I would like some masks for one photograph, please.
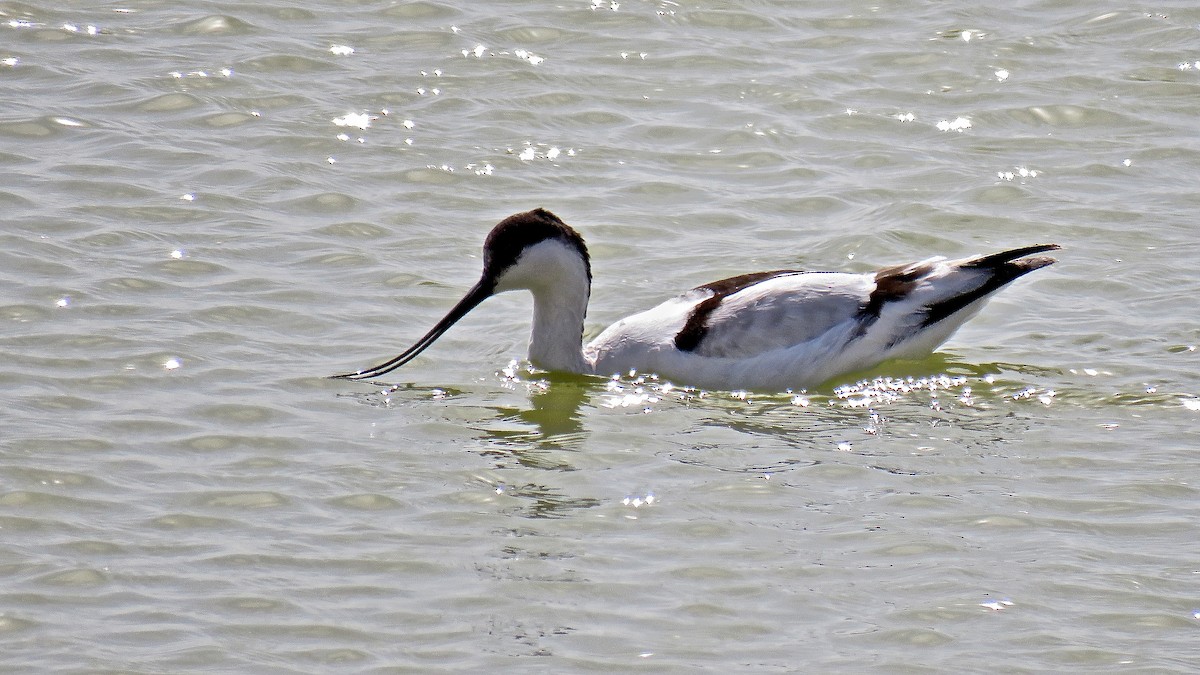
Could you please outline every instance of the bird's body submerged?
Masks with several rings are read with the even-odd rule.
[[[815,386],[842,374],[859,371],[890,359],[926,356],[980,310],[990,294],[1022,275],[1054,262],[1052,258],[1027,256],[1059,248],[1052,243],[959,260],[935,258],[865,274],[784,270],[743,275],[694,288],[653,308],[618,321],[581,349],[583,325],[591,283],[590,262],[581,236],[548,211],[539,209],[505,218],[487,237],[483,278],[446,318],[409,350],[387,363],[341,377],[356,379],[380,376],[409,361],[488,295],[510,290],[527,289],[534,294],[534,319],[528,358],[536,366],[547,370],[603,375],[629,372],[654,373],[677,384],[714,389],[777,391]]]

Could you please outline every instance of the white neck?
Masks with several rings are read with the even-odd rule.
[[[575,373],[592,372],[582,353],[583,324],[590,294],[590,282],[583,262],[576,251],[555,240],[548,240],[530,247],[523,252],[517,264],[505,272],[497,281],[496,292],[525,289],[531,291],[534,297],[534,313],[528,358],[537,367],[545,370]]]
[[[564,284],[552,288],[534,289],[534,314],[528,356],[533,365],[543,370],[577,373],[590,372],[582,353],[582,336],[589,291],[586,285],[581,289],[577,287],[569,288]]]

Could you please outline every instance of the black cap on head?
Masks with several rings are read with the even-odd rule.
[[[577,249],[585,264],[588,280],[591,280],[590,258],[581,235],[552,213],[542,208],[512,215],[498,223],[489,234],[484,244],[484,275],[494,278],[515,263],[525,249],[547,239],[558,239]]]

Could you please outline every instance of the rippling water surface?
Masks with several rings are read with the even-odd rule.
[[[1085,2],[834,4],[644,0],[304,3],[0,3],[0,397],[0,670],[88,672],[673,671],[1189,671],[1200,667],[1198,306],[1200,8],[1179,1],[1105,11]],[[771,396],[687,390],[646,378],[548,378],[521,365],[531,308],[527,297],[495,297],[386,385],[322,379],[390,356],[422,334],[478,276],[480,242],[497,219],[538,205],[552,209],[588,237],[596,276],[587,334],[684,288],[741,272],[788,267],[860,271],[935,254],[958,255],[1051,240],[1065,246],[1059,263],[1008,288],[934,357],[884,366],[834,387]]]

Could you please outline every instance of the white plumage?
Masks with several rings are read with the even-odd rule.
[[[590,258],[580,235],[547,210],[539,209],[510,216],[493,228],[484,246],[484,272],[479,282],[433,329],[407,351],[386,363],[337,378],[361,379],[385,375],[415,357],[458,320],[490,295],[511,290],[530,290],[534,297],[534,317],[529,350],[529,361],[544,370],[603,375],[629,372],[654,373],[677,384],[706,388],[781,391],[815,386],[842,374],[863,370],[888,359],[921,357],[932,351],[982,308],[990,294],[1024,274],[1055,262],[1052,258],[1032,255],[1059,248],[1055,244],[1043,244],[958,260],[937,257],[868,274],[782,270],[744,275],[699,286],[648,310],[618,321],[581,349],[583,326],[591,284]]]

